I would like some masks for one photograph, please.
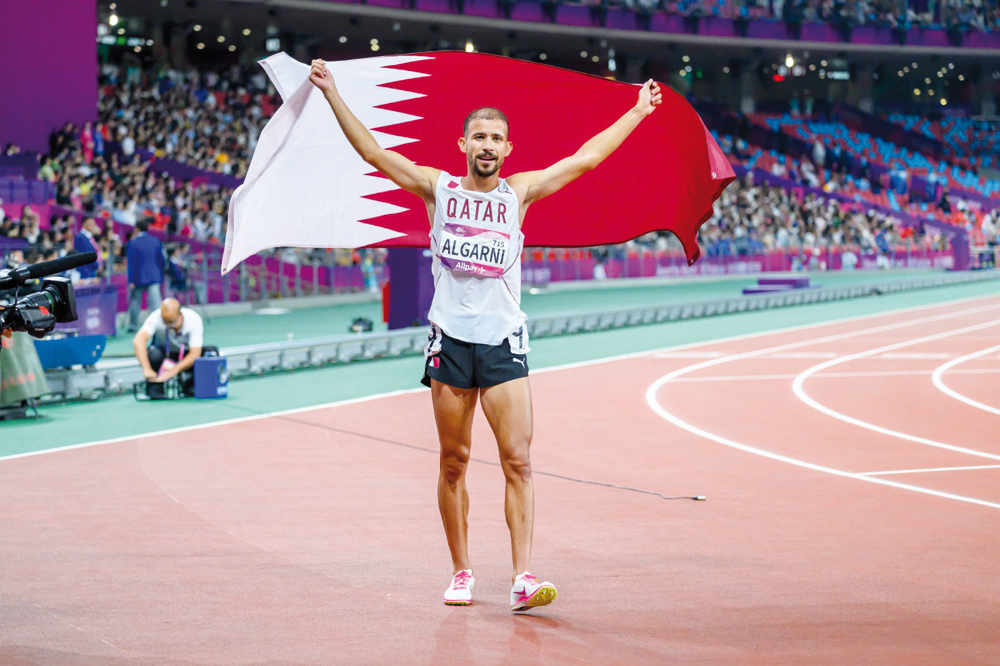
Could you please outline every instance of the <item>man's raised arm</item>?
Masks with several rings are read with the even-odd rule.
[[[309,80],[321,90],[332,109],[343,132],[353,147],[364,160],[404,190],[428,200],[433,199],[437,179],[440,171],[432,168],[417,166],[399,153],[381,148],[372,135],[347,106],[337,90],[332,75],[323,60],[313,60]]]
[[[652,113],[662,100],[659,86],[651,80],[645,83],[640,90],[636,105],[609,127],[589,140],[573,155],[558,162],[543,170],[520,173],[511,176],[508,181],[517,192],[523,195],[523,202],[525,206],[546,196],[553,194],[586,172],[593,169],[616,150],[645,117]]]

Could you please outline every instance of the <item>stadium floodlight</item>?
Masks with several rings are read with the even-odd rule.
[[[921,93],[921,91],[917,88],[915,88],[913,92],[915,96],[919,96]]]
[[[947,105],[947,101],[945,98],[941,98],[940,103],[942,106],[946,106]]]
[[[199,24],[195,24],[192,29],[193,29],[194,32],[200,32],[202,28],[203,27]]]
[[[547,54],[545,53],[540,53],[539,55],[539,59],[543,61],[547,60]]]
[[[917,62],[913,62],[911,65],[912,69],[916,69],[918,68],[918,64]]]
[[[580,56],[582,58],[587,58],[588,56],[588,55],[587,51],[581,51]]]
[[[113,27],[117,25],[119,21],[119,17],[114,13],[112,13],[109,18],[108,21],[109,25]]]
[[[959,74],[958,79],[960,81],[964,81],[964,75]]]
[[[786,57],[785,62],[786,67],[791,68],[794,66],[795,62],[794,57],[790,54],[789,53]]]
[[[349,39],[345,36],[340,36],[338,41],[342,44],[346,43],[348,40]]]
[[[822,67],[826,67],[828,63],[827,62],[826,60],[821,60],[820,64]]]
[[[242,34],[245,36],[249,36],[251,33],[251,29],[247,28],[245,28],[244,30],[243,28]]]
[[[690,61],[690,57],[688,55],[684,55],[682,58],[682,60],[684,63],[688,63]]]
[[[465,51],[470,53],[475,52],[475,48],[474,44],[471,40],[467,40],[466,44],[465,45]]]

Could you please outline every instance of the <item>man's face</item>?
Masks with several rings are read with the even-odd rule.
[[[179,312],[175,314],[164,316],[164,323],[167,327],[175,332],[179,332],[183,325],[183,315]]]
[[[498,173],[506,157],[512,151],[512,145],[507,139],[508,128],[506,123],[501,120],[485,120],[477,119],[470,122],[467,134],[459,140],[459,147],[467,156],[470,173],[475,173],[478,177],[486,178]]]

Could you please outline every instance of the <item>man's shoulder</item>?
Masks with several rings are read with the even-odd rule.
[[[195,310],[191,308],[187,307],[182,307],[181,311],[186,321],[195,322],[199,325],[203,325],[203,320],[199,313]]]

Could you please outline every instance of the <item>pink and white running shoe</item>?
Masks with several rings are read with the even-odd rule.
[[[451,584],[444,594],[443,600],[446,605],[463,606],[472,604],[472,591],[475,579],[472,575],[471,569],[457,571],[453,577]]]
[[[536,607],[547,605],[557,598],[557,590],[551,582],[545,581],[541,582],[527,571],[517,576],[511,591],[511,611],[521,611]]]

